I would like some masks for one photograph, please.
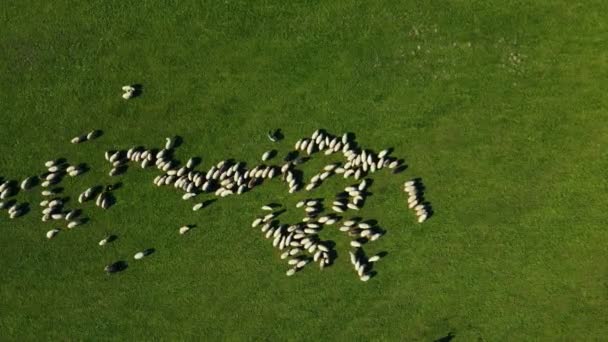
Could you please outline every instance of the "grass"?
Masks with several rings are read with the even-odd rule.
[[[378,174],[362,216],[377,219],[389,233],[366,249],[369,254],[386,250],[389,255],[375,266],[379,274],[366,284],[359,281],[346,260],[347,238],[326,229],[322,237],[337,241],[339,258],[334,266],[321,272],[311,266],[290,279],[284,276],[286,265],[259,232],[248,227],[261,205],[274,200],[289,206],[285,218],[299,218],[292,205],[309,194],[288,195],[284,186],[275,181],[241,197],[223,199],[195,214],[177,191],[151,185],[157,171],[133,169],[119,179],[125,186],[115,192],[119,203],[105,213],[89,205],[83,207],[91,223],[47,241],[43,234],[56,225],[40,222],[38,189],[18,196],[32,205],[32,213],[15,221],[0,212],[0,336],[5,340],[163,339],[246,340],[433,340],[453,332],[456,340],[603,340],[607,332],[608,234],[605,227],[607,115],[606,76],[606,1],[418,1],[412,2],[298,1],[142,2],[6,2],[0,14],[0,176],[14,180],[42,172],[43,161],[59,157],[91,165],[91,172],[61,184],[72,198],[89,185],[111,182],[103,155],[106,149],[162,145],[166,136],[184,136],[176,157],[202,156],[204,167],[228,157],[253,163],[272,145],[265,137],[266,130],[281,127],[287,139],[278,146],[283,154],[298,139],[322,127],[335,134],[352,131],[363,146],[377,150],[392,146],[410,168],[401,175]],[[424,224],[416,224],[400,189],[403,180],[421,176],[437,215]],[[144,95],[127,103],[119,97],[121,85],[141,82]],[[76,146],[69,144],[71,136],[99,128],[106,133],[96,141]],[[121,259],[130,261],[128,270],[110,278],[101,271],[106,263]],[[334,179],[311,194],[330,197],[347,183]],[[156,253],[139,263],[131,255],[144,248],[156,248]],[[320,156],[303,168],[308,177],[327,160]],[[108,232],[120,236],[104,249],[96,244]],[[189,236],[179,236],[176,230],[185,223],[199,226]]]

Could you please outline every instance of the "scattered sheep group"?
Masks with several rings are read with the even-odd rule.
[[[261,154],[261,164],[248,168],[245,163],[232,160],[222,160],[206,170],[196,170],[199,158],[190,158],[183,166],[173,159],[173,152],[178,143],[177,138],[167,138],[163,148],[159,149],[137,146],[124,150],[107,150],[104,157],[111,167],[108,176],[115,177],[121,175],[134,163],[142,168],[156,168],[162,172],[152,180],[156,186],[171,186],[184,192],[182,200],[192,200],[205,193],[221,197],[241,195],[270,180],[277,178],[286,183],[290,194],[304,189],[309,192],[322,185],[324,181],[333,176],[340,175],[345,179],[352,178],[360,182],[349,186],[336,196],[330,207],[333,212],[343,214],[349,210],[358,211],[364,205],[371,180],[364,177],[386,168],[396,171],[405,168],[403,161],[391,156],[391,150],[387,149],[378,153],[359,147],[349,134],[335,136],[323,130],[317,130],[309,137],[298,140],[280,165],[266,165],[278,154],[274,149]],[[289,258],[287,275],[292,275],[312,261],[323,268],[333,262],[332,257],[335,253],[329,243],[320,239],[318,233],[325,226],[330,226],[342,220],[337,214],[322,214],[324,210],[321,200],[310,199],[298,202],[296,207],[303,208],[305,215],[301,222],[292,225],[282,224],[275,218],[282,212],[270,205],[262,208],[271,212],[254,220],[252,227],[260,226],[267,239],[273,238],[273,246],[283,251],[281,259]],[[64,198],[60,197],[60,189],[52,187],[59,184],[65,176],[77,177],[87,170],[86,165],[71,165],[63,160],[51,160],[45,163],[46,172],[38,176],[27,177],[20,182],[0,180],[0,209],[8,209],[9,218],[18,218],[29,210],[27,203],[18,203],[13,198],[20,190],[27,191],[39,184],[44,188],[42,194],[45,198],[40,204],[42,208],[42,222],[64,220],[69,230],[89,221],[81,216],[83,210],[66,208]],[[368,260],[363,257],[362,245],[370,241],[375,241],[383,235],[383,231],[372,223],[356,218],[342,222],[340,229],[352,238],[350,245],[355,249],[353,263],[362,282],[370,278],[369,270],[373,257]],[[326,155],[341,153],[345,163],[334,162],[324,166],[321,171],[306,181],[298,167],[316,153],[322,152]],[[404,186],[404,191],[409,194],[408,207],[414,209],[421,224],[430,216],[430,207],[422,198],[421,185],[416,181],[407,181]],[[78,203],[83,205],[95,198],[95,205],[103,209],[111,208],[115,200],[110,187],[94,186],[86,189],[78,197]],[[76,144],[92,140],[101,135],[101,131],[95,130],[71,139],[72,143]],[[191,209],[196,212],[207,206],[210,200],[196,202]],[[46,237],[51,240],[64,229],[55,228],[47,232]],[[135,88],[126,85],[124,98],[132,98]],[[191,226],[183,226],[177,231],[183,235],[190,231]],[[98,245],[105,246],[112,239],[104,238]],[[142,259],[147,253],[137,252],[135,259]]]

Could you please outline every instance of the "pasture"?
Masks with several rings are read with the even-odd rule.
[[[46,232],[66,223],[41,222],[40,186],[15,196],[30,205],[30,212],[12,221],[5,210],[0,211],[0,334],[1,340],[370,340],[431,341],[453,334],[455,341],[602,340],[608,332],[608,234],[605,217],[608,128],[606,1],[330,1],[81,2],[8,1],[0,7],[0,178],[19,180],[45,172],[44,161],[59,158],[88,165],[89,171],[60,183],[71,207],[81,207],[90,221],[47,240]],[[335,227],[322,229],[321,236],[336,243],[336,262],[322,271],[314,264],[287,278],[285,261],[252,223],[266,203],[277,202],[287,209],[280,219],[294,223],[303,217],[295,203],[306,198],[324,198],[327,203],[353,181],[334,176],[314,190],[291,193],[283,182],[273,179],[242,195],[223,198],[196,212],[174,187],[154,187],[153,180],[161,171],[134,167],[113,178],[104,151],[140,146],[162,148],[166,137],[183,137],[174,154],[182,162],[200,156],[203,171],[227,157],[256,166],[265,150],[276,149],[280,153],[269,162],[279,163],[295,142],[321,128],[335,135],[352,132],[361,146],[377,151],[388,148],[408,166],[404,173],[374,172],[365,205],[359,212],[343,214],[377,220],[387,234],[365,247],[367,254],[387,253],[373,268],[378,273],[367,282],[360,281],[348,259],[349,239]],[[421,225],[408,207],[403,181],[420,177],[435,214]],[[89,186],[117,183],[116,204],[106,211],[76,199]],[[308,179],[328,163],[343,159],[318,153],[300,167]],[[104,131],[96,140],[71,145],[70,138],[94,129]],[[129,100],[121,98],[122,85],[141,84],[141,95]],[[108,276],[103,266],[118,260],[128,261],[126,270]],[[265,133],[280,128],[285,139],[271,143]],[[133,260],[134,253],[152,248],[155,252],[141,260]],[[119,238],[103,247],[97,243],[111,233]],[[184,236],[177,232],[183,225],[197,225]],[[197,199],[216,198],[202,193]]]

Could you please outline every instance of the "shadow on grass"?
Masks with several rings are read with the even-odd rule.
[[[455,336],[452,332],[449,332],[447,335],[433,341],[436,342],[449,342],[456,337]]]
[[[124,271],[128,268],[128,263],[125,261],[121,260],[105,266],[104,271],[108,274],[112,274]]]

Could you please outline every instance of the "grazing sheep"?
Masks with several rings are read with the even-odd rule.
[[[185,234],[191,230],[191,227],[189,226],[183,226],[179,228],[179,233],[180,235],[184,235]]]
[[[379,261],[381,257],[378,255],[376,255],[371,257],[367,260],[370,262],[375,262]]]
[[[359,228],[364,229],[370,229],[371,227],[371,225],[365,222],[360,222],[358,225]]]
[[[355,210],[359,210],[360,208],[356,205],[352,203],[348,203],[347,206],[350,209]]]
[[[255,228],[256,227],[261,223],[262,223],[262,218],[259,218],[259,217],[254,220],[253,219],[253,223],[251,223],[251,228]]]
[[[134,257],[135,260],[140,260],[144,258],[145,257],[145,253],[143,252],[139,252],[135,254]]]
[[[287,276],[291,276],[295,274],[297,270],[294,268],[290,268],[292,269],[289,269],[286,273]]]
[[[263,153],[262,157],[262,161],[266,161],[270,159],[272,157],[273,151],[265,151],[267,152]]]
[[[320,243],[316,245],[318,246],[317,247],[320,251],[325,252],[329,252],[329,248],[326,246]]]
[[[192,209],[193,211],[197,211],[201,209],[202,207],[203,209],[204,203],[199,203],[195,205],[194,205]]]
[[[364,282],[366,282],[370,279],[370,275],[369,274],[365,274],[361,276],[360,275],[360,280]]]
[[[73,144],[78,144],[82,142],[86,141],[86,136],[78,136],[73,138],[69,141]]]
[[[49,168],[58,164],[58,161],[54,160],[48,160],[50,161],[46,161],[44,165],[45,165],[46,168]]]
[[[29,190],[32,186],[36,178],[37,177],[29,177],[22,181],[22,182],[20,186],[22,190]]]
[[[86,136],[86,139],[89,140],[91,140],[95,138],[99,135],[100,132],[96,130],[92,130],[94,131],[90,131]]]
[[[59,229],[51,229],[53,230],[49,230],[46,234],[47,239],[51,239],[55,237],[60,231]]]
[[[358,248],[362,246],[362,245],[359,241],[355,240],[354,240],[350,242],[350,245],[353,247]]]
[[[182,197],[183,200],[188,200],[196,196],[198,194],[194,193],[191,193],[189,192],[185,194]]]
[[[105,266],[103,270],[109,274],[115,273],[121,271],[126,268],[126,263],[122,262],[119,261]]]
[[[71,229],[77,227],[75,226],[80,226],[78,225],[82,224],[82,221],[79,221],[76,220],[69,222],[67,226],[67,228]]]
[[[353,226],[357,224],[357,221],[355,220],[348,220],[343,222],[344,226],[352,227]]]
[[[69,221],[70,221],[76,217],[78,216],[79,212],[78,210],[71,210],[65,215],[65,219]]]
[[[378,232],[373,234],[372,234],[370,238],[371,241],[375,241],[381,237],[382,235],[382,233]]]
[[[335,224],[338,220],[337,218],[331,218],[324,223],[327,225],[331,225]]]

